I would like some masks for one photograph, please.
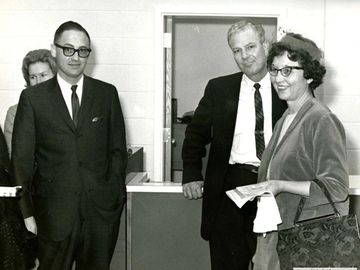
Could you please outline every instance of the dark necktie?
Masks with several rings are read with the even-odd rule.
[[[264,118],[261,95],[259,90],[261,86],[260,86],[259,82],[254,84],[255,92],[254,97],[256,122],[255,129],[256,149],[256,154],[260,161],[265,148],[264,135]]]
[[[73,121],[75,125],[76,127],[77,125],[78,117],[78,113],[80,105],[79,106],[79,101],[78,97],[76,93],[77,85],[72,85],[71,87],[72,93],[71,97],[72,111],[72,115]]]

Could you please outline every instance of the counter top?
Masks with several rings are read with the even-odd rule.
[[[360,175],[349,175],[349,194],[352,195],[360,195]]]
[[[132,192],[165,193],[182,193],[182,187],[181,183],[173,182],[158,182],[150,181],[147,176],[147,173],[132,173],[129,178],[132,178],[127,185],[127,192]],[[360,195],[360,175],[349,175],[349,187],[350,185],[349,191],[350,195]]]
[[[169,182],[158,182],[150,181],[147,176],[147,173],[134,173],[132,177],[132,178],[127,185],[127,192],[147,192],[152,193],[150,192],[159,193],[182,193],[182,187],[181,183]]]

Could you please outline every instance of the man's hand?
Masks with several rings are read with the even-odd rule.
[[[33,234],[37,235],[37,227],[36,222],[34,216],[30,216],[30,217],[24,219],[25,226],[28,231],[33,233]]]
[[[202,198],[203,190],[202,190],[204,183],[203,181],[195,181],[184,184],[183,185],[183,191],[184,197],[188,198],[189,199],[198,199]]]

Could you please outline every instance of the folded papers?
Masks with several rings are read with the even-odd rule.
[[[254,198],[258,197],[258,201],[257,206],[258,206],[257,213],[256,217],[254,221],[253,231],[257,233],[264,233],[277,230],[277,225],[282,223],[281,217],[279,211],[275,198],[271,191],[268,190],[262,186],[256,185],[248,185],[246,186],[241,186],[231,190],[226,191],[227,196],[240,208],[248,201],[252,201]]]
[[[14,197],[18,196],[18,192],[23,188],[20,186],[16,186],[12,187],[6,186],[0,186],[0,197]]]
[[[241,186],[237,187],[234,189],[226,191],[227,196],[236,203],[236,204],[240,209],[247,201],[251,201],[256,197],[266,193],[271,193],[263,187],[259,187],[258,185],[247,185],[245,186]]]

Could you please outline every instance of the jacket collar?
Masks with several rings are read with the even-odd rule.
[[[78,127],[76,127],[80,130],[86,120],[86,116],[89,116],[93,101],[93,97],[94,93],[93,86],[90,81],[89,77],[88,77],[84,75],[84,80],[83,91],[82,102],[79,110]]]
[[[53,80],[50,83],[50,87],[48,88],[51,101],[53,104],[55,109],[59,114],[69,128],[74,132],[78,129],[79,130],[83,124],[85,116],[88,115],[92,103],[93,97],[93,91],[91,91],[92,87],[89,77],[84,75],[84,81],[82,99],[81,105],[79,111],[79,123],[77,127],[75,125],[70,115],[64,99],[58,82],[56,76],[49,80]]]
[[[314,104],[314,99],[310,99],[304,103],[300,109],[297,113],[294,119],[286,131],[284,135],[279,143],[277,143],[281,132],[281,128],[288,113],[289,108],[285,111],[282,117],[279,121],[279,129],[278,127],[276,134],[273,136],[275,137],[274,144],[274,154],[276,153],[283,144],[286,139],[293,130],[299,123],[299,122],[303,120],[305,115],[310,109]]]
[[[299,111],[292,122],[282,138],[280,142],[278,142],[280,135],[282,126],[287,114],[286,110],[283,115],[277,123],[277,126],[267,147],[262,158],[261,164],[266,164],[266,166],[262,167],[259,173],[259,177],[257,178],[261,181],[265,180],[269,165],[273,155],[275,155],[283,145],[288,136],[290,135],[293,130],[299,123],[299,122],[303,120],[304,116],[310,109],[314,103],[313,99],[306,102]]]

